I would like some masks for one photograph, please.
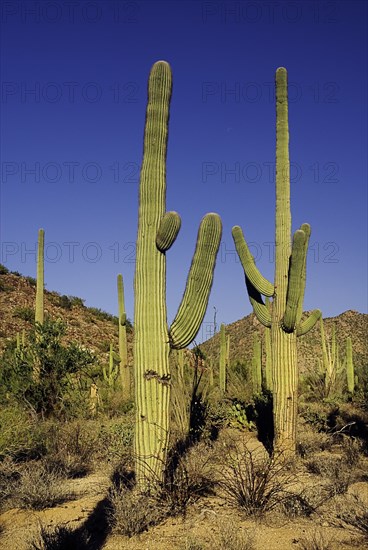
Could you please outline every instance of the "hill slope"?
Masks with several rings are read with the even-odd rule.
[[[332,327],[335,326],[336,338],[340,348],[341,358],[345,353],[346,339],[349,335],[352,339],[354,364],[358,367],[368,366],[368,315],[353,311],[346,311],[338,316],[324,319],[326,337],[331,340]],[[250,314],[242,319],[226,326],[226,334],[230,334],[230,364],[243,363],[249,365],[252,359],[254,337],[262,340],[265,329],[256,318],[254,314]],[[317,358],[322,358],[320,327],[320,322],[305,336],[298,338],[298,359],[301,372],[308,368],[314,368]],[[219,332],[216,335],[201,345],[203,352],[217,363],[219,359],[219,347],[220,343]]]

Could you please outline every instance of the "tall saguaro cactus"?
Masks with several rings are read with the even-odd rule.
[[[170,329],[167,325],[166,296],[166,253],[176,239],[181,223],[179,215],[175,212],[166,212],[166,153],[168,130],[169,107],[172,87],[171,69],[167,62],[159,61],[153,65],[148,82],[148,101],[145,126],[144,149],[140,180],[138,232],[136,253],[135,288],[135,314],[134,363],[136,414],[135,438],[136,478],[140,490],[148,490],[154,483],[163,481],[169,438],[169,410],[171,383],[170,379],[169,356],[170,349],[182,349],[193,341],[201,325],[207,306],[222,229],[221,220],[217,214],[209,213],[202,219],[199,229],[195,251],[181,304]]]
[[[301,322],[306,275],[306,258],[311,226],[304,224],[294,233],[292,247],[291,242],[290,179],[287,84],[287,72],[284,67],[276,70],[276,212],[275,235],[275,275],[273,284],[262,276],[256,266],[239,226],[235,226],[232,232],[237,251],[244,269],[249,297],[258,320],[271,331],[273,395],[273,411],[275,438],[274,448],[289,454],[294,454],[296,445],[297,394],[298,376],[296,337],[310,331],[322,313],[316,309],[305,321]],[[261,295],[273,298],[272,312],[264,303]]]
[[[122,274],[118,274],[117,279],[118,301],[118,310],[119,332],[119,350],[120,362],[119,367],[120,383],[121,381],[123,399],[126,400],[130,399],[131,394],[130,390],[131,386],[130,373],[128,364],[127,345],[126,322],[127,318],[125,310],[123,279]]]
[[[37,266],[37,277],[36,294],[35,317],[35,322],[38,323],[43,324],[44,318],[44,230],[39,228],[38,235],[38,243]]]

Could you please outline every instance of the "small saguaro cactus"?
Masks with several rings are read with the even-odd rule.
[[[228,348],[226,336],[225,325],[222,323],[220,327],[220,347],[219,370],[219,384],[221,393],[226,393],[227,372],[226,374],[227,362]]]
[[[43,324],[44,318],[44,230],[39,228],[38,235],[38,243],[37,266],[37,274],[36,295],[35,318],[35,322],[38,323]]]
[[[236,248],[244,270],[249,298],[258,319],[271,332],[274,431],[275,433],[274,448],[286,454],[295,454],[296,446],[297,396],[298,384],[298,372],[296,338],[308,332],[320,318],[321,312],[317,309],[305,320],[301,322],[306,275],[306,258],[311,226],[304,224],[294,233],[292,247],[290,243],[291,231],[290,190],[290,180],[287,84],[287,72],[284,67],[276,70],[276,212],[275,235],[275,275],[273,284],[263,277],[256,266],[240,227],[235,225],[232,231]],[[271,312],[263,302],[262,295],[273,298]]]
[[[331,342],[326,338],[323,320],[321,316],[320,324],[322,347],[322,362],[325,379],[325,393],[326,397],[334,390],[336,383],[337,377],[340,373],[339,350],[339,346],[336,340],[336,330],[334,324],[332,328]]]
[[[352,350],[352,342],[351,337],[348,337],[346,341],[346,368],[347,380],[348,390],[350,394],[353,394],[355,389],[355,383],[354,368]]]
[[[119,333],[119,355],[120,357],[119,372],[123,398],[124,400],[128,400],[131,394],[130,389],[131,387],[130,372],[128,364],[127,345],[126,322],[127,318],[125,310],[124,295],[123,278],[121,274],[118,274],[117,278],[118,300],[118,311]]]
[[[135,471],[138,488],[142,490],[154,489],[155,485],[163,481],[168,449],[170,428],[169,411],[171,384],[169,361],[169,350],[185,348],[193,341],[203,320],[212,283],[214,266],[220,242],[222,229],[220,216],[211,212],[202,219],[199,229],[196,247],[184,294],[176,316],[169,329],[167,323],[166,294],[166,253],[173,244],[180,229],[181,221],[177,212],[166,212],[166,153],[168,130],[169,107],[172,87],[171,69],[168,63],[160,61],[153,65],[148,82],[148,101],[145,127],[143,160],[140,177],[137,245],[136,249],[134,335],[134,366],[136,413],[135,438]]]
[[[107,384],[110,390],[114,388],[116,380],[118,376],[119,372],[118,363],[119,365],[119,359],[113,349],[113,344],[110,342],[109,359],[108,367],[104,366],[102,368],[103,373],[103,377]]]

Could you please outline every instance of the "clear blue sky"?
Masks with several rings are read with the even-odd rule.
[[[137,227],[138,180],[142,154],[147,78],[153,62],[163,58],[171,64],[174,81],[170,120],[167,172],[167,209],[180,212],[183,228],[168,255],[167,297],[169,321],[173,319],[182,295],[200,220],[207,211],[219,212],[223,221],[223,236],[205,325],[196,340],[204,340],[217,307],[217,322],[231,323],[251,312],[241,266],[235,255],[230,227],[241,224],[263,274],[273,279],[272,244],[274,237],[274,185],[275,131],[274,74],[277,67],[286,66],[289,76],[289,115],[293,229],[308,221],[313,226],[308,261],[305,309],[321,308],[325,317],[351,309],[367,312],[367,3],[363,1],[152,1],[94,0],[64,1],[2,0],[1,75],[1,264],[35,277],[35,250],[38,228],[44,227],[46,236],[46,288],[86,299],[86,305],[117,313],[116,274],[124,273],[127,314],[133,319],[134,251]]]

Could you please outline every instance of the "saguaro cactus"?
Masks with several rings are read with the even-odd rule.
[[[109,362],[108,367],[104,366],[102,367],[103,377],[107,384],[109,389],[110,390],[114,389],[116,379],[117,379],[119,372],[118,366],[119,360],[113,349],[113,345],[114,344],[110,343],[109,356]]]
[[[287,72],[284,67],[276,70],[276,213],[275,236],[275,276],[273,284],[262,276],[256,266],[239,226],[233,228],[233,236],[237,251],[244,269],[249,297],[258,320],[271,331],[272,366],[273,376],[273,411],[275,436],[274,447],[286,454],[295,454],[296,441],[297,398],[298,376],[296,338],[311,329],[320,317],[321,311],[315,310],[305,321],[301,322],[306,274],[306,257],[311,226],[304,224],[294,233],[292,248],[290,243],[291,231],[290,190],[290,171],[288,146],[289,138],[288,123]],[[262,295],[273,298],[272,311],[263,303]]]
[[[122,389],[123,399],[128,400],[131,395],[130,391],[131,387],[130,373],[128,364],[127,345],[126,322],[127,318],[125,310],[124,295],[123,278],[121,274],[118,274],[117,278],[118,300],[118,309],[119,331],[119,355],[120,357],[119,372]]]
[[[44,318],[44,230],[39,228],[38,235],[38,244],[37,267],[37,279],[36,294],[35,317],[35,322],[38,323],[43,324]]]
[[[339,348],[338,343],[336,340],[336,335],[335,324],[332,328],[331,342],[326,338],[323,320],[321,317],[320,322],[322,348],[322,360],[323,370],[325,377],[325,395],[328,396],[332,392],[335,387],[337,376],[340,370],[339,355]]]
[[[226,369],[227,365],[228,345],[226,337],[225,325],[222,323],[220,327],[220,347],[219,370],[219,383],[221,393],[226,393]]]
[[[140,179],[138,232],[136,248],[134,342],[134,363],[136,414],[135,440],[136,476],[138,486],[142,491],[151,488],[152,484],[163,480],[169,441],[169,409],[171,384],[170,379],[169,350],[184,348],[192,342],[200,327],[207,307],[209,294],[212,283],[215,261],[221,238],[221,220],[217,214],[209,213],[201,220],[196,247],[183,298],[174,321],[169,329],[167,325],[166,298],[166,253],[175,240],[181,224],[179,215],[175,212],[166,212],[165,206],[166,184],[166,152],[168,129],[169,108],[172,86],[171,69],[167,62],[160,61],[154,64],[149,77],[143,160]]]
[[[355,385],[354,366],[353,362],[352,349],[352,342],[351,337],[348,337],[346,341],[346,365],[347,381],[348,389],[349,393],[353,394],[354,393]]]

